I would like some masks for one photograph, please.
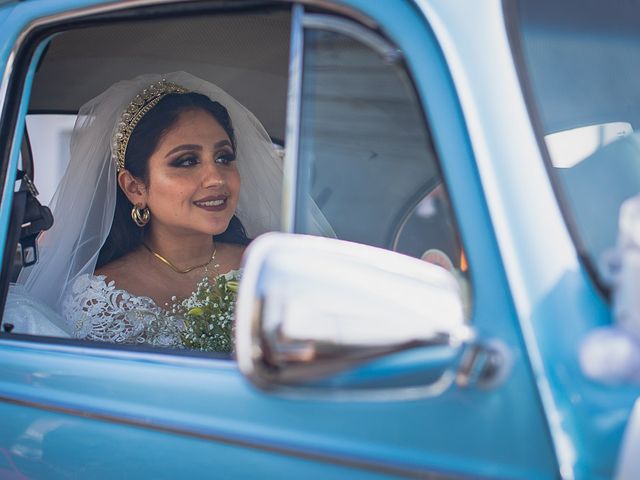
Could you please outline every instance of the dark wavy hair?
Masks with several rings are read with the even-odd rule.
[[[201,110],[210,114],[223,128],[231,141],[234,151],[236,147],[236,141],[230,116],[224,106],[199,93],[188,93],[184,94],[172,93],[162,98],[140,121],[134,129],[128,143],[125,159],[125,168],[135,177],[142,180],[147,186],[149,178],[149,159],[162,137],[178,120],[180,115],[186,111]],[[141,228],[135,225],[131,218],[132,204],[121,189],[117,186],[117,197],[113,222],[105,243],[100,250],[96,268],[100,268],[134,250],[142,244],[147,227]],[[234,215],[231,220],[226,231],[212,238],[217,242],[247,245],[250,241],[240,220]]]

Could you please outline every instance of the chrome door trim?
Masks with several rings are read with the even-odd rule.
[[[377,22],[364,14],[350,7],[339,4],[334,0],[274,0],[280,2],[301,4],[302,5],[309,5],[313,7],[320,7],[348,17],[374,30],[378,29],[380,26]]]
[[[305,14],[303,20],[303,24],[305,28],[310,28],[326,30],[341,34],[353,38],[357,40],[378,53],[388,62],[393,62],[401,58],[401,51],[381,36],[353,21],[324,14]]]
[[[301,5],[294,5],[292,13],[288,87],[285,138],[285,153],[283,183],[282,228],[284,232],[295,232],[298,176],[299,139],[301,119],[302,87],[302,77],[304,42],[303,22],[304,10]]]

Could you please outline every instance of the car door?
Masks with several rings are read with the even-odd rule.
[[[317,398],[288,398],[256,389],[241,375],[234,360],[191,353],[113,346],[4,333],[1,338],[0,413],[4,419],[0,439],[7,471],[29,477],[70,478],[282,477],[333,478],[431,477],[438,478],[490,477],[555,478],[556,463],[543,410],[520,333],[457,96],[443,55],[430,27],[411,2],[336,1],[302,3],[242,2],[235,15],[251,15],[254,6],[286,7],[290,13],[291,49],[285,147],[285,231],[305,233],[310,229],[304,198],[312,198],[338,238],[375,245],[419,257],[435,250],[437,259],[462,272],[468,287],[468,320],[482,341],[499,344],[511,366],[496,384],[460,383],[433,397],[406,399],[339,401]],[[146,1],[113,3],[37,0],[4,7],[7,14],[3,27],[5,45],[11,45],[13,55],[4,50],[5,84],[1,131],[4,180],[0,238],[7,239],[18,156],[33,80],[45,40],[58,31],[114,21],[205,14],[214,19],[230,14],[227,2],[174,3]]]

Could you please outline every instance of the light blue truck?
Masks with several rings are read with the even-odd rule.
[[[12,332],[6,318],[0,341],[0,478],[306,478],[522,478],[605,479],[619,472],[623,435],[640,389],[632,383],[609,384],[588,379],[578,362],[582,339],[595,328],[612,324],[611,292],[601,260],[616,243],[618,210],[624,200],[640,192],[640,156],[611,154],[617,142],[629,142],[640,123],[640,3],[620,0],[237,0],[233,1],[125,0],[7,0],[0,2],[0,159],[1,165],[0,244],[3,254],[0,288],[3,303],[16,270],[12,267],[23,221],[14,202],[18,169],[29,165],[44,204],[65,166],[69,128],[80,105],[116,81],[143,73],[185,70],[219,84],[256,114],[284,155],[283,231],[257,238],[246,252],[236,316],[236,353],[230,357],[112,345]],[[307,198],[313,198],[337,238],[310,237]]]

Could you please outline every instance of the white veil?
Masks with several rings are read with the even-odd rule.
[[[81,107],[72,133],[70,162],[51,202],[55,225],[39,238],[39,260],[37,264],[22,271],[18,279],[19,286],[13,288],[13,294],[25,295],[59,313],[66,290],[81,274],[93,274],[100,249],[104,243],[110,230],[116,204],[116,166],[112,158],[111,145],[121,114],[135,95],[151,84],[164,79],[177,84],[191,91],[201,93],[222,104],[229,112],[236,137],[237,147],[236,157],[241,180],[241,189],[236,214],[244,226],[250,238],[281,228],[282,163],[281,159],[262,125],[250,111],[217,86],[184,72],[175,72],[161,75],[143,75],[130,80],[119,82]],[[336,236],[314,202],[309,202],[315,233],[327,236]],[[11,291],[7,304],[11,308]]]

